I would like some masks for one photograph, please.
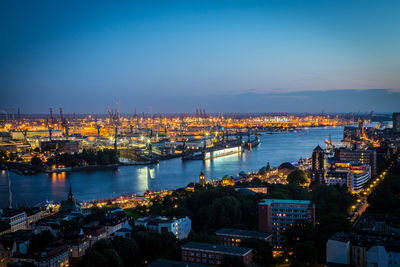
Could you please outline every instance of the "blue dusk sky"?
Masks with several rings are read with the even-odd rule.
[[[63,107],[65,112],[90,113],[106,113],[108,106],[114,107],[116,102],[121,102],[121,112],[148,112],[151,105],[154,112],[194,112],[198,105],[212,112],[341,112],[373,109],[377,112],[389,112],[400,108],[400,1],[341,0],[301,1],[204,1],[30,1],[2,0],[0,6],[0,110],[19,108],[26,113],[46,113],[50,106],[54,108]]]

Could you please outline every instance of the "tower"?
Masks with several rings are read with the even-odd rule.
[[[69,193],[67,199],[69,201],[74,201],[74,197],[72,191],[72,186],[70,183]]]
[[[203,172],[204,171],[201,171],[199,177],[199,184],[203,186],[205,186],[206,182],[205,181],[205,176]]]
[[[320,184],[325,182],[325,173],[327,169],[328,164],[327,161],[327,157],[325,152],[319,145],[313,150],[312,157],[312,164],[311,173],[312,171],[311,180],[314,182]]]
[[[396,133],[400,133],[400,113],[393,113],[393,132]]]

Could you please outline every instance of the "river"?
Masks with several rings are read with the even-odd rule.
[[[13,200],[14,206],[34,205],[47,200],[59,201],[65,199],[71,183],[76,200],[90,200],[113,197],[132,193],[141,194],[148,189],[154,190],[171,189],[186,186],[189,182],[198,181],[199,172],[203,170],[207,180],[219,179],[226,175],[235,175],[242,171],[256,171],[270,162],[271,167],[276,167],[285,162],[297,162],[300,157],[310,157],[313,149],[318,144],[325,148],[324,141],[331,136],[331,141],[340,141],[343,136],[343,127],[307,128],[296,132],[280,132],[272,134],[264,134],[260,136],[261,144],[251,151],[210,160],[204,162],[199,160],[182,162],[180,158],[163,161],[151,166],[122,166],[115,170],[84,172],[78,172],[66,174],[48,174],[42,173],[30,176],[23,176],[10,172]],[[0,208],[8,205],[8,185],[6,171],[1,171],[0,176]]]

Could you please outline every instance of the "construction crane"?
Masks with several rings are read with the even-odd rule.
[[[55,120],[53,114],[53,110],[50,106],[49,110],[50,112],[50,120],[51,124],[54,124]]]
[[[52,130],[53,130],[50,124],[48,118],[47,120],[47,124],[49,135],[50,142],[52,139]]]
[[[95,124],[97,132],[97,137],[100,137],[100,130],[102,127],[99,123],[98,125],[97,118],[95,118]]]
[[[118,109],[116,110],[112,110],[109,108],[108,107],[108,111],[110,119],[110,124],[114,126],[115,131],[114,144],[114,148],[116,155],[117,153],[117,146],[118,132],[118,128],[121,124],[120,117],[120,105],[121,104],[117,103]]]
[[[64,117],[62,108],[60,106],[59,111],[60,109],[60,113],[61,125],[63,129],[64,127],[65,135],[67,138],[69,135],[69,127],[68,122],[65,117]]]

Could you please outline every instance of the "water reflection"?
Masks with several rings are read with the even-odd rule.
[[[331,136],[332,141],[341,141],[343,134],[343,127],[313,128],[295,133],[288,132],[264,135],[260,136],[262,144],[251,151],[205,161],[195,160],[182,162],[180,158],[163,161],[151,166],[123,166],[114,171],[101,171],[51,174],[40,174],[32,176],[23,176],[10,172],[13,188],[15,203],[24,204],[35,204],[47,199],[58,201],[66,198],[68,191],[69,184],[72,184],[75,196],[80,200],[90,200],[117,196],[126,193],[134,193],[141,194],[148,189],[154,190],[171,189],[185,186],[189,183],[198,180],[199,173],[203,170],[207,180],[218,179],[225,175],[235,175],[242,171],[247,172],[256,171],[270,162],[271,167],[276,167],[286,161],[292,162],[297,160],[301,157],[310,157],[313,148],[318,144],[324,146],[324,140]],[[6,203],[8,193],[6,176],[1,171],[0,176],[0,203]]]
[[[138,187],[138,191],[139,190],[142,192],[146,191],[148,188],[149,171],[147,170],[150,169],[146,166],[138,169],[136,173]],[[136,178],[134,177],[133,177],[134,179]]]

